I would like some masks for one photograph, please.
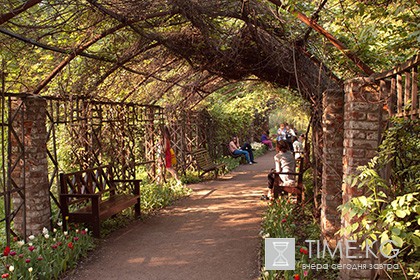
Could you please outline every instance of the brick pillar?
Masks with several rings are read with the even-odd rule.
[[[364,194],[364,190],[356,187],[352,187],[346,183],[347,178],[358,173],[356,169],[358,166],[367,164],[377,153],[379,139],[383,126],[382,118],[383,114],[382,108],[383,103],[379,102],[380,98],[379,93],[372,87],[373,81],[367,78],[358,78],[347,81],[345,85],[344,133],[343,178],[344,182],[342,186],[343,192],[343,203],[345,203],[354,197]],[[341,279],[372,279],[376,272],[373,270],[360,270],[344,269],[339,271]],[[340,260],[342,264],[371,264],[376,261],[372,258],[365,258],[365,252],[360,252],[360,256],[355,253],[356,258],[348,258],[344,257]],[[342,227],[345,227],[357,221],[348,217],[344,216],[342,220]],[[357,246],[361,243],[360,239],[357,244],[353,243],[351,247]],[[343,242],[349,238],[345,235]]]
[[[341,223],[340,212],[336,209],[342,202],[342,175],[343,171],[342,167],[343,159],[343,143],[344,101],[344,91],[328,91],[323,93],[323,114],[322,121],[324,146],[323,151],[322,193],[321,202],[321,227],[323,238],[328,241],[330,247],[335,247],[336,243],[336,238],[335,233],[340,229]]]
[[[17,139],[12,136],[10,141],[12,150],[10,158],[12,164],[18,160],[18,163],[12,171],[11,177],[21,190],[21,195],[13,194],[12,199],[12,205],[15,210],[22,205],[14,219],[14,230],[23,235],[37,234],[41,232],[43,227],[50,227],[51,208],[50,203],[48,173],[46,143],[47,145],[46,118],[46,101],[39,97],[28,97],[14,101],[10,112],[18,114],[12,124],[13,129],[15,130],[20,142],[22,142],[24,146],[23,158],[18,158],[21,148]],[[26,229],[24,228],[25,224],[26,219]]]

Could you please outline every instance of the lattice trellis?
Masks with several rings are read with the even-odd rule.
[[[168,125],[171,135],[171,143],[176,155],[178,163],[178,168],[179,172],[185,173],[188,168],[195,168],[191,154],[192,151],[203,147],[209,150],[213,156],[217,156],[219,151],[217,148],[220,144],[213,141],[212,132],[214,135],[215,127],[207,112],[183,111],[179,111],[175,112],[170,112],[173,114],[167,114],[168,120]]]
[[[115,165],[118,178],[136,178],[136,167],[140,165],[146,165],[147,172],[152,181],[157,177],[156,166],[161,129],[163,122],[163,112],[161,107],[129,103],[105,102],[83,97],[75,97],[68,99],[64,99],[52,97],[44,97],[46,125],[46,132],[48,167],[48,181],[51,200],[59,210],[58,189],[58,172],[77,170],[107,164]],[[4,223],[8,243],[13,232],[10,225],[18,223],[15,218],[17,211],[22,212],[22,228],[26,230],[25,219],[26,214],[25,201],[25,179],[25,163],[27,159],[25,155],[26,138],[25,133],[32,128],[25,120],[25,112],[21,100],[31,95],[25,95],[3,94],[1,107],[2,119],[2,179],[1,194],[3,198],[2,203],[5,210],[4,217],[0,217],[0,223]],[[16,169],[20,177],[12,176]]]

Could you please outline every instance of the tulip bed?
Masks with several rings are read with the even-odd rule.
[[[264,264],[264,238],[295,238],[296,245],[295,248],[295,270],[265,270],[265,266],[261,268],[261,272],[260,279],[267,280],[271,280],[284,279],[289,280],[312,279],[337,279],[336,271],[329,270],[325,271],[314,271],[302,268],[302,263],[307,265],[312,263],[321,264],[337,262],[339,260],[333,260],[329,258],[318,259],[313,256],[309,258],[309,250],[306,245],[305,240],[320,240],[320,233],[319,222],[313,217],[311,209],[307,206],[303,208],[299,205],[292,203],[287,198],[281,198],[275,201],[269,201],[263,218],[262,227],[260,234],[262,238],[262,264]]]
[[[94,247],[94,242],[89,233],[88,229],[71,228],[67,231],[63,232],[60,228],[60,223],[56,226],[58,227],[49,232],[45,227],[40,235],[30,235],[27,242],[14,238],[10,246],[4,247],[2,257],[0,258],[1,262],[0,270],[1,278],[6,279],[58,279],[63,272],[74,267],[80,258],[86,256],[87,252]]]

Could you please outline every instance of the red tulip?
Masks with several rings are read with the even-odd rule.
[[[302,247],[301,249],[300,247],[300,253],[307,255],[308,255],[308,250],[306,250],[306,249]]]
[[[8,256],[10,252],[10,247],[8,246],[6,246],[3,252],[3,256]]]

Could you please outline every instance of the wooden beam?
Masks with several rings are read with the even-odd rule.
[[[374,74],[374,78],[375,80],[379,80],[391,77],[396,75],[397,74],[416,66],[420,64],[420,54],[416,54],[412,58],[390,70],[382,72],[383,73]]]
[[[24,4],[23,4],[17,8],[10,12],[5,14],[0,15],[0,25],[6,22],[14,17],[30,8],[35,5],[41,2],[43,0],[29,0]]]
[[[412,74],[412,106],[411,110],[415,113],[412,115],[412,119],[414,119],[418,118],[418,114],[416,114],[416,112],[418,109],[418,83],[417,85],[418,77],[418,71],[417,67],[414,67],[413,66],[411,76]]]

